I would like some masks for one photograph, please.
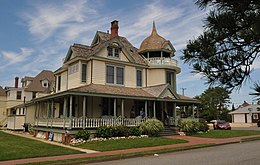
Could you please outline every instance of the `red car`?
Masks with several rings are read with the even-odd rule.
[[[213,126],[214,130],[219,129],[227,130],[231,130],[231,126],[230,126],[229,122],[227,122],[224,120],[216,120],[213,124]]]

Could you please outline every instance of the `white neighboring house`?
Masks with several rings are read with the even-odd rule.
[[[241,106],[240,105],[238,109],[234,111],[229,113],[230,114],[232,115],[232,122],[235,123],[257,123],[258,120],[260,120],[260,101],[256,104],[249,104],[245,102]]]

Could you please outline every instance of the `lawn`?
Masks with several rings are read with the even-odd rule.
[[[260,135],[260,131],[250,130],[211,130],[207,133],[197,134],[193,136],[199,137],[210,138],[227,138],[238,137],[245,136],[256,135]]]
[[[25,138],[13,135],[8,134],[1,131],[0,132],[0,161],[27,158],[50,156],[64,155],[73,154],[83,153],[82,152],[61,147],[49,144],[44,143],[39,141]]]
[[[185,143],[189,141],[173,139],[158,137],[152,137],[148,138],[145,138],[127,139],[114,140],[100,141],[90,142],[82,144],[77,146],[78,147],[86,149],[90,149],[100,151],[123,150],[124,149],[137,148],[148,147],[166,145],[181,143]]]

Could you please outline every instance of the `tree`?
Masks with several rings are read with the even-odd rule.
[[[199,107],[203,110],[200,113],[200,118],[202,118],[206,120],[221,119],[225,120],[229,120],[228,114],[229,110],[225,107],[227,107],[227,103],[229,103],[230,99],[230,92],[223,88],[217,87],[213,88],[210,88],[203,92],[200,96],[196,96],[195,98],[199,100],[201,103],[201,107]]]
[[[258,81],[259,82],[255,82],[252,88],[254,91],[254,93],[250,93],[250,95],[254,95],[257,99],[258,100],[260,100],[260,82]]]
[[[255,59],[259,58],[260,54],[260,0],[197,0],[196,4],[202,9],[210,9],[209,13],[204,23],[205,31],[197,38],[188,42],[186,49],[184,49],[184,55],[182,58],[186,64],[192,65],[195,73],[201,73],[207,79],[207,83],[213,86],[221,86],[232,91],[235,88],[239,88],[246,79],[249,78],[252,71],[252,65]]]

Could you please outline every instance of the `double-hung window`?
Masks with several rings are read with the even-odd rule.
[[[123,85],[124,83],[124,68],[122,67],[107,65],[106,68],[106,83],[113,84]]]
[[[172,86],[174,82],[173,83],[174,79],[174,73],[169,71],[166,71],[166,83],[170,84]]]
[[[136,70],[136,83],[138,87],[142,87],[142,70]]]
[[[82,63],[82,67],[81,70],[82,68],[81,73],[81,82],[86,83],[87,75],[87,64],[86,63]]]
[[[58,89],[56,90],[60,91],[61,89],[61,75],[59,75],[58,78],[57,84],[58,82],[57,87]]]
[[[119,58],[120,50],[119,48],[112,47],[108,47],[107,51],[108,49],[108,57],[114,57]]]

